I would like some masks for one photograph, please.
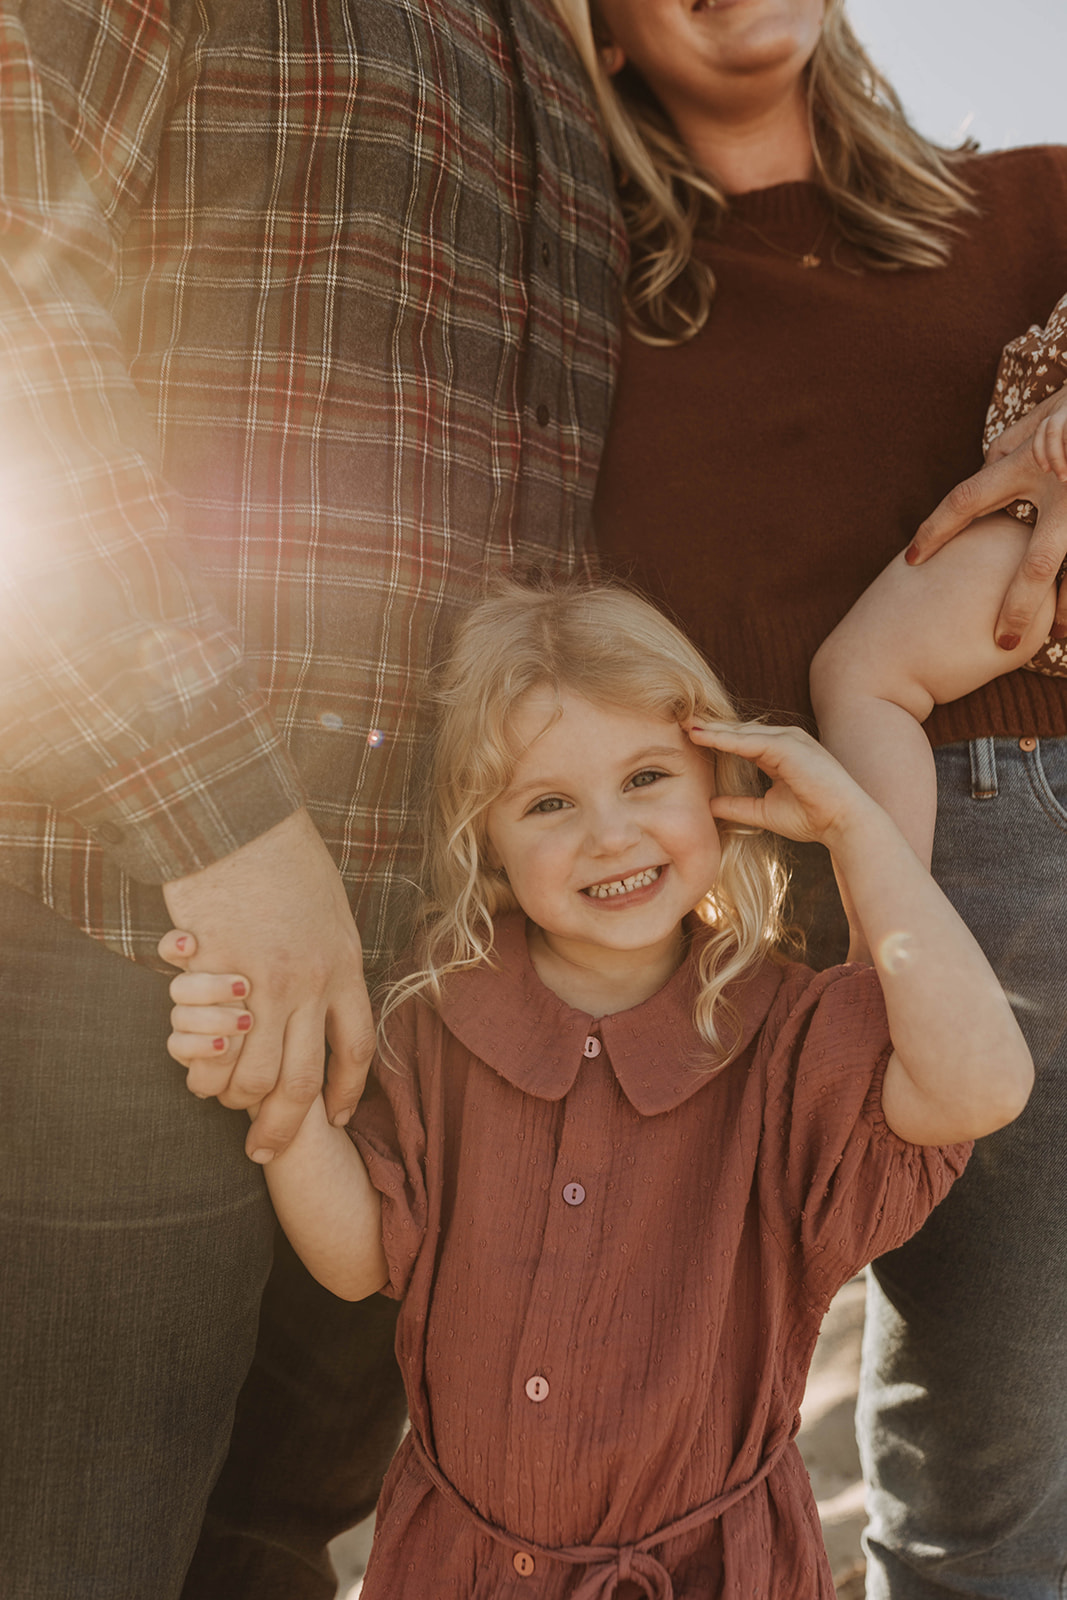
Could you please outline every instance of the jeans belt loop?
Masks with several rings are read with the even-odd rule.
[[[972,799],[981,800],[989,800],[997,797],[998,791],[997,769],[994,738],[986,736],[970,740],[969,745]]]

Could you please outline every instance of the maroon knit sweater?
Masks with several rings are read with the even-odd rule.
[[[626,337],[620,390],[598,489],[597,533],[604,560],[671,610],[733,689],[749,706],[798,719],[811,716],[806,673],[815,648],[945,493],[981,464],[981,431],[1002,346],[1032,323],[1042,324],[1067,285],[1067,147],[977,155],[963,168],[980,210],[967,218],[945,269],[858,270],[850,248],[840,243],[818,187],[796,182],[737,196],[718,236],[699,247],[717,275],[718,291],[705,330],[687,345],[658,350]],[[989,734],[1067,735],[1067,683],[1017,671],[934,713],[926,727],[935,743]],[[823,265],[805,271],[797,260],[816,243]]]

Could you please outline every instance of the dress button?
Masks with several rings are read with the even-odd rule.
[[[586,1191],[582,1185],[575,1182],[564,1187],[562,1194],[566,1203],[571,1206],[580,1206],[586,1198]]]
[[[1028,736],[1019,739],[1019,748],[1025,752],[1031,752],[1035,750],[1037,746],[1037,739],[1033,737]]]
[[[528,1379],[525,1385],[525,1391],[529,1399],[535,1403],[539,1403],[545,1400],[549,1393],[549,1385],[546,1379],[539,1374]]]
[[[551,251],[547,242],[543,242],[541,246],[541,257],[543,265],[547,268],[551,260]]]
[[[583,1055],[588,1058],[595,1058],[601,1053],[602,1047],[601,1041],[594,1036],[588,1036],[585,1041],[583,1048]]]
[[[536,1569],[534,1559],[528,1552],[520,1551],[513,1556],[513,1567],[520,1576],[526,1577],[532,1575]]]
[[[551,415],[548,405],[542,404],[537,407],[535,415],[538,423],[541,427],[547,427],[550,420]]]

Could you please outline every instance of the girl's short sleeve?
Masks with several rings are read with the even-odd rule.
[[[785,986],[786,1009],[768,1043],[766,1109],[761,1145],[760,1191],[763,1214],[786,1249],[799,1255],[812,1298],[823,1304],[863,1265],[914,1234],[965,1167],[973,1145],[918,1146],[901,1139],[886,1123],[881,1104],[883,1079],[892,1049],[881,989],[873,968],[845,967],[809,976],[807,984]]]
[[[397,1026],[389,1064],[377,1057],[348,1131],[366,1165],[372,1183],[381,1195],[383,1245],[389,1269],[389,1282],[382,1293],[400,1300],[406,1291],[427,1227],[427,1197],[425,1179],[426,1140],[416,1068],[417,1056],[413,1031]]]

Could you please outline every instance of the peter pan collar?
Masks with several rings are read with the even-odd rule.
[[[693,1014],[699,984],[697,957],[703,934],[698,925],[687,958],[663,988],[639,1006],[597,1019],[573,1009],[546,988],[535,972],[527,948],[525,917],[518,913],[496,920],[493,963],[449,976],[437,1011],[455,1039],[521,1091],[552,1102],[562,1099],[573,1087],[590,1039],[598,1041],[627,1099],[641,1115],[656,1115],[679,1106],[707,1082],[709,1051],[694,1027]],[[727,994],[742,1014],[741,1054],[747,1048],[766,1017],[786,970],[764,961],[747,978],[729,986]]]

